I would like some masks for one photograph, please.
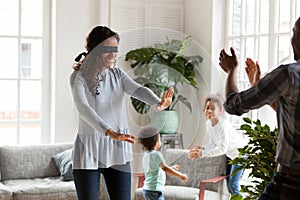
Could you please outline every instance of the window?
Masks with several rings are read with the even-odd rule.
[[[2,94],[0,100],[0,145],[9,144],[26,144],[41,143],[43,137],[42,132],[43,124],[48,124],[44,121],[47,120],[46,114],[48,107],[43,104],[48,102],[48,94],[44,92],[48,76],[48,68],[44,59],[46,52],[42,47],[47,43],[45,38],[47,28],[44,24],[48,12],[44,12],[46,7],[43,1],[39,0],[12,0],[1,2],[0,7],[0,40],[0,48],[1,60],[0,71],[0,89]]]
[[[293,59],[293,55],[290,43],[290,38],[292,34],[292,29],[295,21],[299,16],[299,11],[300,1],[296,0],[228,0],[227,9],[227,16],[226,45],[228,48],[232,46],[235,50],[240,64],[238,76],[239,88],[242,90],[249,87],[247,76],[244,70],[244,64],[247,57],[254,59],[254,61],[258,61],[263,75],[264,74],[280,64],[292,61]],[[263,117],[262,112],[253,111],[248,113],[248,117],[257,118]],[[233,117],[233,121],[238,125],[241,118]]]

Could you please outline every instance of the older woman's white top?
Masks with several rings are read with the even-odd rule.
[[[102,77],[98,88],[99,95],[93,96],[88,87],[81,71],[74,71],[70,77],[70,82],[72,91],[73,99],[79,115],[78,128],[73,151],[73,169],[90,169],[107,168],[113,165],[117,165],[124,164],[132,160],[132,151],[131,144],[127,142],[113,140],[109,137],[105,136],[105,132],[110,128],[117,132],[125,134],[129,134],[128,126],[126,118],[126,110],[125,95],[127,94],[144,102],[153,107],[162,101],[148,88],[140,85],[133,80],[120,68],[109,68],[102,73]]]

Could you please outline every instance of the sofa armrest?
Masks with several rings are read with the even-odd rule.
[[[225,179],[229,176],[227,175],[223,175],[225,176],[212,177],[214,178],[207,179],[200,182],[200,187],[199,200],[204,200],[205,185],[208,183],[216,183]]]
[[[144,182],[145,178],[145,174],[143,173],[133,173],[133,176],[138,178],[138,188],[143,187]]]

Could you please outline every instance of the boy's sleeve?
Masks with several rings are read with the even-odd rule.
[[[162,153],[158,151],[157,152],[157,153],[155,157],[155,161],[158,163],[166,163],[165,159],[163,157]]]

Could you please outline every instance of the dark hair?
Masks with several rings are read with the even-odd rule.
[[[205,110],[207,102],[211,101],[212,102],[217,103],[218,106],[222,109],[223,109],[223,99],[221,95],[219,94],[210,94],[210,95],[206,97],[204,103],[205,101],[204,106],[204,110]]]
[[[89,52],[95,48],[96,46],[100,44],[107,39],[111,37],[115,37],[119,43],[120,39],[118,34],[107,27],[103,26],[97,26],[95,27],[94,27],[87,37],[86,40],[86,46],[85,46],[88,52]]]
[[[141,130],[139,134],[139,143],[141,143],[146,150],[151,151],[149,150],[154,150],[155,144],[156,146],[158,139],[159,141],[160,134],[158,130],[154,127],[146,127]]]
[[[78,55],[75,59],[75,63],[73,64],[73,68],[76,72],[77,71],[81,70],[86,81],[88,87],[93,96],[96,96],[98,92],[97,91],[97,86],[99,81],[97,77],[96,76],[98,72],[99,74],[99,69],[97,69],[97,66],[99,66],[99,59],[92,57],[89,59],[87,59],[91,51],[99,45],[103,46],[102,45],[102,43],[107,39],[111,37],[115,37],[118,42],[120,41],[119,35],[118,34],[107,27],[103,26],[95,26],[91,31],[86,38],[86,43],[85,47],[87,51],[88,52],[83,52]],[[85,63],[82,62],[85,60]],[[81,58],[84,57],[84,59]]]
[[[88,56],[86,55],[92,51],[92,50],[103,42],[107,39],[111,37],[115,37],[118,42],[120,41],[120,38],[118,34],[107,27],[103,26],[97,26],[93,28],[86,38],[86,43],[85,47],[87,51],[88,52],[83,52],[78,55],[74,60],[78,63],[82,58],[84,56]],[[78,71],[80,67],[80,65],[78,66],[77,64],[77,68],[73,67],[76,71]]]

